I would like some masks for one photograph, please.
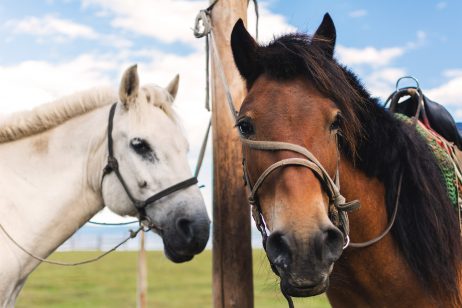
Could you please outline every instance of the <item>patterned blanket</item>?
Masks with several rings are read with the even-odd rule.
[[[417,120],[416,127],[417,131],[426,141],[436,159],[442,175],[444,179],[449,198],[450,198],[451,202],[456,209],[462,208],[462,180],[460,158],[461,153],[454,144],[446,140],[432,129],[421,122]],[[394,113],[395,117],[400,120],[411,125],[414,125],[414,120],[400,113]]]

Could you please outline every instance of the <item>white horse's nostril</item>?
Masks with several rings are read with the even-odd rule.
[[[141,181],[138,183],[140,188],[146,188],[147,186],[147,182],[145,181]]]

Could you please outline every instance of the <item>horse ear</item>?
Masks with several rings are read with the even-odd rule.
[[[242,20],[243,19],[239,19],[234,26],[231,35],[231,44],[234,60],[237,67],[241,75],[244,79],[249,80],[254,73],[256,69],[256,50],[258,45],[246,29]]]
[[[173,99],[175,99],[176,96],[178,91],[179,83],[179,74],[176,74],[176,75],[170,82],[166,88],[167,91],[169,92]]]
[[[130,105],[134,104],[138,96],[139,88],[139,79],[137,69],[137,65],[135,64],[127,69],[124,73],[120,84],[119,93],[119,97],[124,106],[128,109]]]
[[[320,25],[313,36],[312,44],[317,45],[323,50],[328,57],[332,58],[334,53],[334,49],[336,40],[336,31],[335,26],[332,19],[327,12],[324,16],[322,21]]]

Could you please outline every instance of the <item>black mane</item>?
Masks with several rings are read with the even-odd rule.
[[[276,39],[266,46],[258,46],[256,60],[257,66],[252,77],[246,79],[249,88],[260,74],[266,74],[278,80],[289,80],[302,76],[312,82],[317,89],[337,104],[343,116],[341,127],[344,137],[340,140],[343,156],[349,159],[370,178],[378,178],[385,186],[388,217],[391,217],[400,173],[404,172],[399,210],[391,233],[407,262],[430,294],[447,297],[460,304],[458,285],[458,268],[462,254],[459,225],[457,214],[450,202],[443,179],[436,162],[426,143],[413,128],[397,120],[391,113],[380,106],[377,99],[371,97],[352,72],[324,53],[312,43],[312,38],[304,34],[289,34]]]

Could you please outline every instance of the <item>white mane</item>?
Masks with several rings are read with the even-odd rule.
[[[111,104],[119,100],[115,91],[110,88],[100,88],[79,92],[36,107],[30,110],[14,113],[8,116],[2,116],[0,119],[0,143],[16,140],[42,132],[57,126],[72,118],[106,105]],[[159,93],[162,88],[151,85],[142,88],[149,101],[154,101],[154,105],[158,107],[175,121],[176,117],[170,105],[170,100],[163,99],[159,99],[162,95]]]

